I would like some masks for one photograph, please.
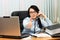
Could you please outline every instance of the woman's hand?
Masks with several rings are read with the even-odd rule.
[[[27,27],[29,30],[32,26],[32,18],[30,18],[30,20],[27,26]]]
[[[47,18],[46,14],[45,16],[43,12],[39,11],[38,15],[37,16],[43,17],[45,20]]]

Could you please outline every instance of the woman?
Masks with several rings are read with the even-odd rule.
[[[22,33],[28,33],[28,34],[31,34],[32,33],[34,34],[34,33],[37,33],[40,32],[43,27],[46,27],[52,25],[52,22],[47,18],[46,15],[43,14],[38,8],[38,7],[34,5],[30,6],[30,8],[28,10],[29,17],[27,17],[23,20],[23,26],[24,26],[24,29]],[[40,18],[44,18],[44,20],[43,19],[40,19]],[[39,18],[39,17],[41,17]]]

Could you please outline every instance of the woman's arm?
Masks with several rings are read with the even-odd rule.
[[[41,21],[42,25],[46,27],[46,26],[50,26],[54,24],[51,22],[52,21],[48,19],[46,15],[42,12],[40,11],[38,15],[43,18],[44,18],[44,20],[42,19]]]
[[[52,23],[50,19],[49,21],[49,18],[46,18],[45,20],[49,27],[50,26],[54,24]]]

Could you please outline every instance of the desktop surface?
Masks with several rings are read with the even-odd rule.
[[[0,40],[60,40],[59,36],[58,38],[47,38],[49,37],[43,38],[31,37],[31,39],[29,38],[30,39],[25,38],[21,39],[16,39],[4,38],[0,38]]]

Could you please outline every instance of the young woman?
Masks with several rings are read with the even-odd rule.
[[[52,22],[46,17],[47,16],[43,14],[45,13],[43,13],[39,10],[37,6],[33,5],[31,6],[30,7],[28,10],[29,17],[26,17],[23,21],[23,23],[24,29],[22,33],[28,33],[29,34],[34,33],[32,34],[40,32],[44,26],[45,27],[52,25]],[[42,19],[39,18],[44,18],[44,20]]]

